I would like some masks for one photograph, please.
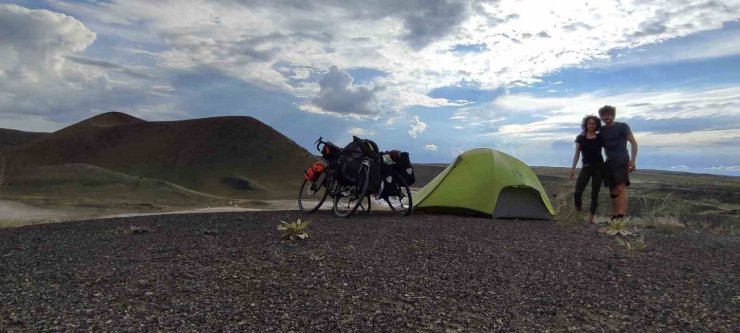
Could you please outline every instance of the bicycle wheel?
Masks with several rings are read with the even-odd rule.
[[[387,204],[388,202],[390,208],[396,213],[403,216],[408,216],[411,212],[413,208],[412,196],[409,188],[403,178],[402,178],[396,173],[394,173],[394,177],[395,181],[393,186],[395,186],[390,195],[386,199]]]
[[[361,202],[359,208],[364,214],[369,214],[371,211],[371,196],[369,195],[365,196],[366,200],[361,200]]]
[[[357,209],[365,199],[369,180],[369,168],[364,165],[360,170],[356,184],[350,186],[346,186],[340,189],[334,198],[334,204],[333,208],[336,216],[343,217],[348,217],[355,213]]]
[[[328,188],[330,184],[327,184],[327,177],[326,173],[321,173],[314,181],[304,180],[299,193],[298,200],[298,205],[301,212],[310,213],[317,211],[322,205],[328,194]]]

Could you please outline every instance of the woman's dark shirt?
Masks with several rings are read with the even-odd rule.
[[[588,165],[600,163],[604,162],[601,151],[604,144],[603,139],[598,132],[594,139],[588,139],[585,134],[581,134],[577,136],[575,142],[579,144],[582,156],[582,165]]]

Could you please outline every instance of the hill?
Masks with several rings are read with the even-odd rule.
[[[29,168],[59,165],[90,165],[131,176],[162,180],[192,190],[212,195],[236,198],[281,198],[293,196],[297,192],[303,170],[317,159],[304,149],[282,134],[252,117],[219,117],[177,121],[149,122],[122,113],[110,112],[88,119],[32,141],[6,149],[2,154],[10,163],[9,186]]]
[[[24,144],[38,138],[45,137],[49,133],[32,132],[18,131],[20,130],[4,129],[0,128],[0,151],[6,149]]]

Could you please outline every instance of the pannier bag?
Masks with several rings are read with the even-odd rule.
[[[316,162],[309,168],[308,168],[304,174],[304,178],[307,180],[312,181],[316,180],[324,171],[324,165],[320,162]]]
[[[415,176],[410,159],[408,152],[403,152],[398,155],[399,157],[395,160],[395,164],[392,165],[394,168],[405,182],[408,187],[415,183]]]
[[[380,172],[380,154],[376,143],[368,139],[363,139],[353,136],[353,141],[343,148],[339,159],[340,169],[340,182],[346,185],[356,183],[362,163],[362,159],[367,156],[371,159],[368,189],[368,193],[375,193],[379,189],[381,181]]]
[[[394,169],[392,165],[386,164],[384,163],[381,167],[381,182],[379,198],[383,199],[387,199],[390,195],[397,195],[397,193],[393,193],[396,188],[394,185],[395,180],[393,174]]]

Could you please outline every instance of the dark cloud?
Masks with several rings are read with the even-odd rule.
[[[339,9],[349,14],[348,19],[357,20],[378,20],[388,17],[398,18],[402,21],[407,32],[400,37],[414,49],[421,49],[454,31],[457,26],[464,21],[469,12],[471,0],[407,0],[403,1],[387,0],[368,1],[364,0],[347,0],[343,1],[331,0],[302,1],[286,0],[280,0],[267,2],[254,0],[233,0],[229,2],[239,3],[250,8],[261,7],[271,7],[278,11],[294,12],[313,12],[320,13],[333,8]],[[319,17],[304,17],[289,23],[293,31],[322,31],[325,36],[317,35],[312,38],[331,39],[331,33],[336,22],[323,20]],[[504,20],[512,19],[511,15]]]
[[[68,55],[65,58],[80,64],[98,67],[104,69],[108,69],[137,78],[150,79],[154,76],[147,74],[138,72],[125,66],[119,65],[108,61],[80,56]]]
[[[404,18],[404,25],[408,32],[402,37],[412,48],[419,49],[423,48],[433,42],[437,39],[446,35],[454,30],[467,16],[467,7],[464,3],[448,2],[444,0],[437,0],[435,1],[428,1],[418,8],[416,13],[412,13]]]
[[[547,33],[548,32],[543,31],[539,32],[536,36],[540,38],[551,38],[551,36]]]
[[[654,21],[650,22],[645,22],[639,25],[640,30],[630,35],[630,36],[635,37],[642,37],[646,36],[659,35],[664,33],[668,30],[664,22],[660,21]]]
[[[340,70],[335,66],[332,66],[327,74],[319,80],[320,90],[318,94],[312,101],[314,105],[328,112],[341,114],[372,115],[377,114],[379,111],[376,105],[376,93],[381,89],[377,87],[353,86],[353,79],[347,72]]]

